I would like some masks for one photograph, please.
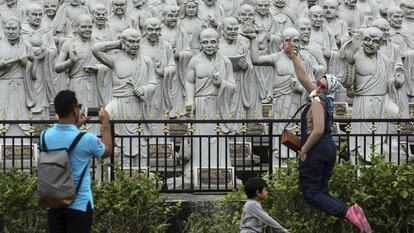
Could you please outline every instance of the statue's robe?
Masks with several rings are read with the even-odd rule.
[[[295,14],[294,10],[288,7],[286,7],[282,9],[277,8],[272,5],[270,8],[270,12],[274,19],[277,25],[276,26],[277,30],[276,34],[280,36],[284,29],[291,27],[295,27],[295,22],[297,18],[297,14]]]
[[[238,13],[242,1],[240,0],[225,0],[220,2],[221,6],[223,9],[224,17],[236,17]]]
[[[0,100],[0,116],[5,119],[12,120],[20,119],[21,120],[25,120],[29,119],[29,109],[36,105],[33,89],[33,80],[36,78],[34,72],[32,72],[32,65],[30,61],[24,64],[18,60],[18,57],[24,57],[32,53],[32,48],[30,43],[21,38],[15,45],[11,45],[7,40],[0,40],[0,51],[8,51],[0,53],[0,58],[6,61],[10,61],[6,68],[0,69],[0,92],[3,96]],[[6,135],[23,135],[26,133],[23,131],[28,129],[28,125],[12,125],[7,127],[9,130]]]
[[[363,15],[361,11],[356,7],[353,9],[347,8],[349,7],[344,6],[340,5],[342,6],[339,6],[338,14],[338,18],[342,19],[347,25],[349,30],[353,30],[358,29],[361,27],[363,20]]]
[[[110,32],[112,32],[111,39],[112,40],[119,40],[122,32],[123,31],[128,28],[134,28],[133,20],[126,14],[120,19],[118,16],[113,15],[108,18],[108,22],[107,22],[109,29]],[[139,30],[140,29],[136,28],[134,29],[138,29]]]
[[[171,30],[164,24],[161,25],[162,31],[161,29],[162,34],[161,38],[166,41],[170,43],[174,52],[175,64],[177,69],[175,74],[171,83],[171,109],[169,114],[170,118],[178,116],[182,116],[186,114],[185,101],[185,95],[186,97],[185,89],[186,75],[188,64],[193,54],[190,45],[189,39],[186,34],[182,27],[178,25],[175,29]]]
[[[198,17],[208,23],[208,21],[209,17],[213,19],[219,24],[220,24],[223,22],[224,16],[224,11],[221,5],[217,1],[213,7],[210,7],[205,4],[203,0],[202,2],[199,3],[198,8]]]
[[[152,97],[149,104],[150,111],[153,115],[153,119],[158,119],[160,120],[164,118],[164,114],[169,114],[172,108],[171,99],[171,88],[174,74],[169,74],[165,72],[163,76],[161,76],[156,73],[156,88]],[[174,54],[171,45],[167,42],[161,39],[156,46],[152,46],[147,39],[142,39],[140,46],[140,53],[144,56],[157,60],[160,64],[160,68],[163,70],[168,66],[175,67]],[[151,133],[155,135],[162,135],[162,125],[158,124],[153,124],[152,131]],[[154,64],[154,68],[157,68],[156,64]]]
[[[209,75],[204,77],[199,77],[196,72],[194,83],[190,83],[194,86],[194,94],[192,97],[192,92],[186,86],[187,98],[194,98],[194,103],[195,119],[230,119],[231,111],[231,100],[236,86],[233,75],[232,64],[229,59],[217,53],[211,61],[203,52],[191,58],[199,63],[206,64],[205,67],[208,71]],[[225,138],[212,137],[208,139],[204,137],[200,140],[194,140],[193,152],[189,162],[185,166],[185,176],[190,178],[192,169],[195,173],[199,167],[206,168],[210,164],[212,168],[231,168],[231,164],[228,150],[226,154]],[[217,135],[216,128],[218,124],[194,124],[195,128],[194,135]],[[222,83],[219,88],[213,82],[212,75],[216,73],[222,79]],[[220,124],[221,133],[228,134],[230,130],[229,124]],[[211,178],[211,185],[216,186],[216,180]],[[207,155],[208,151],[210,156]]]
[[[321,47],[318,44],[311,42],[310,43],[303,47],[302,46],[301,53],[307,54],[305,55],[310,58],[310,62],[312,66],[312,68],[313,76],[316,78],[320,77],[325,74],[327,70],[327,66],[326,61],[323,55]]]
[[[63,32],[65,29],[68,20],[70,23],[72,32],[76,31],[75,24],[76,26],[76,20],[79,15],[85,14],[89,14],[89,12],[88,8],[83,5],[80,5],[76,7],[72,7],[69,3],[63,3],[63,4],[59,6],[58,10],[55,17],[52,22],[52,28],[57,32]]]
[[[36,79],[33,83],[33,89],[37,105],[30,109],[34,115],[34,119],[40,119],[42,114],[45,114],[45,119],[49,119],[49,106],[53,101],[57,93],[56,92],[54,82],[56,78],[57,74],[54,69],[54,63],[57,55],[57,51],[51,30],[47,28],[42,28],[35,30],[27,24],[23,24],[21,31],[22,37],[27,41],[31,43],[33,49],[43,47],[41,54],[35,54],[36,74]]]
[[[101,29],[96,26],[96,24],[94,24],[92,29],[92,33],[91,37],[100,42],[110,41],[112,37],[112,34],[109,27],[107,23],[106,23],[102,29],[101,27]]]
[[[136,30],[143,31],[144,29],[144,24],[147,19],[152,17],[156,17],[157,16],[156,11],[157,10],[153,7],[146,5],[147,6],[143,6],[139,9],[136,8],[132,6],[128,11],[127,15],[132,19],[133,24],[133,28],[138,29]]]
[[[249,45],[249,41],[243,37],[239,36],[236,40],[234,45],[229,45],[225,39],[219,41],[219,53],[233,61],[237,57],[244,56],[249,64],[248,70],[243,70],[238,66],[237,62],[232,62],[233,67],[233,71],[236,87],[232,100],[232,114],[234,115],[234,119],[239,119],[243,118],[252,119],[257,118],[261,115],[262,109],[260,94],[260,86],[258,78],[249,59],[250,55]],[[233,130],[238,133],[240,132],[241,124],[235,124]]]
[[[206,25],[205,21],[197,17],[190,19],[185,16],[181,18],[181,20],[177,23],[179,23],[187,35],[189,39],[190,47],[192,50],[194,54],[199,53],[201,48],[201,46],[199,38],[201,31],[207,28],[207,23]]]
[[[357,3],[356,7],[358,8],[362,15],[363,19],[362,18],[362,23],[363,27],[368,27],[369,23],[371,22],[380,16],[379,12],[379,8],[376,0],[367,0],[363,2],[361,1],[357,1]]]
[[[406,51],[412,49],[414,49],[414,43],[406,33],[405,35],[405,32],[401,30],[396,30],[392,28],[390,30],[390,38],[391,42],[400,46],[401,51]]]
[[[404,67],[404,74],[406,82],[407,88],[408,97],[410,98],[409,101],[410,102],[414,102],[414,50],[409,50],[409,51],[405,53],[405,57],[403,65]]]
[[[152,61],[146,57],[141,57],[140,55],[135,59],[136,65],[134,74],[123,77],[122,71],[112,70],[113,84],[113,98],[106,107],[106,109],[112,119],[119,120],[129,119],[134,120],[146,120],[150,119],[150,111],[149,107],[152,96],[156,86],[156,78]],[[143,138],[135,138],[121,141],[120,138],[115,139],[115,145],[118,149],[116,150],[122,150],[124,155],[129,156],[135,156],[140,154],[139,158],[141,159],[147,155],[147,141]],[[115,124],[115,135],[132,136],[137,135],[138,124]],[[115,62],[121,63],[130,58],[122,51],[116,51],[110,54]],[[149,124],[142,124],[143,130],[142,135],[147,135],[150,131]],[[139,97],[133,91],[140,86],[144,91],[144,95]],[[136,156],[132,164],[129,166],[137,166],[139,160]],[[146,167],[143,163],[141,167]],[[124,160],[128,162],[129,158]]]
[[[255,23],[258,27],[267,32],[272,34],[276,34],[282,30],[280,30],[278,28],[278,24],[275,19],[271,14],[269,14],[264,18],[261,17],[256,13],[255,19]]]

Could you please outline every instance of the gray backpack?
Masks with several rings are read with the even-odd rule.
[[[45,140],[45,135],[47,131],[42,134],[41,140],[40,155],[38,159],[38,169],[37,174],[38,178],[37,191],[39,205],[54,208],[59,208],[67,206],[71,204],[75,198],[75,197],[78,192],[88,165],[83,169],[79,183],[76,185],[73,179],[71,166],[69,158],[70,154],[76,146],[85,133],[79,133],[71,144],[69,148],[48,149]]]

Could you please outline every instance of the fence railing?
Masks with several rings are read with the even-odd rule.
[[[278,120],[265,119],[261,120],[246,120],[112,120],[111,125],[114,147],[111,157],[104,161],[92,160],[91,173],[92,178],[98,181],[111,180],[120,175],[138,178],[142,176],[156,177],[158,187],[164,192],[224,192],[238,187],[248,178],[266,173],[273,174],[275,169],[286,167],[288,161],[296,159],[296,153],[280,144],[281,127],[290,121],[293,129],[299,134],[299,120]],[[370,159],[373,153],[385,154],[387,161],[398,164],[405,163],[413,159],[414,151],[413,119],[345,119],[335,119],[332,129],[333,138],[338,148],[338,162],[349,161],[353,163],[370,164]],[[37,165],[39,132],[57,121],[48,120],[12,121],[2,120],[0,124],[0,159],[1,171],[5,172],[10,169],[15,168],[33,174]],[[99,134],[98,121],[92,121],[82,129]],[[360,131],[366,133],[354,133],[355,128]]]

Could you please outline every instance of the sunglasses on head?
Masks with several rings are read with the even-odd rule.
[[[317,80],[316,83],[317,87],[318,86],[322,89],[327,89],[328,87],[328,85],[324,83],[323,83],[319,80]]]

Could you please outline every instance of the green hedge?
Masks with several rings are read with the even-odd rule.
[[[180,209],[180,203],[174,204],[167,204],[155,187],[155,180],[142,177],[124,178],[118,173],[117,177],[122,177],[116,179],[112,182],[105,182],[100,185],[93,184],[95,203],[93,232],[100,233],[141,233],[146,232],[155,233],[164,232],[168,226],[167,221],[176,215]],[[9,233],[40,233],[47,232],[47,218],[46,209],[39,208],[37,204],[36,187],[37,189],[36,177],[14,170],[4,173],[0,173],[0,232]]]
[[[349,163],[340,164],[335,167],[333,176],[330,183],[330,190],[332,195],[339,198],[349,205],[356,203],[362,206],[373,228],[375,233],[414,233],[414,163],[399,165],[389,164],[382,155],[373,155],[371,166],[356,166]],[[291,232],[298,233],[341,233],[358,232],[351,224],[344,220],[329,216],[313,208],[306,204],[299,190],[298,179],[298,164],[294,162],[289,165],[288,169],[278,169],[273,176],[272,181],[268,180],[269,190],[269,199],[262,204],[266,211]],[[234,233],[238,232],[238,226],[243,203],[245,198],[241,189],[230,194],[218,205],[203,213],[193,213],[186,222],[186,233],[199,233],[222,232]],[[207,214],[213,212],[221,213],[217,216]],[[220,229],[220,231],[214,231],[209,229]]]

